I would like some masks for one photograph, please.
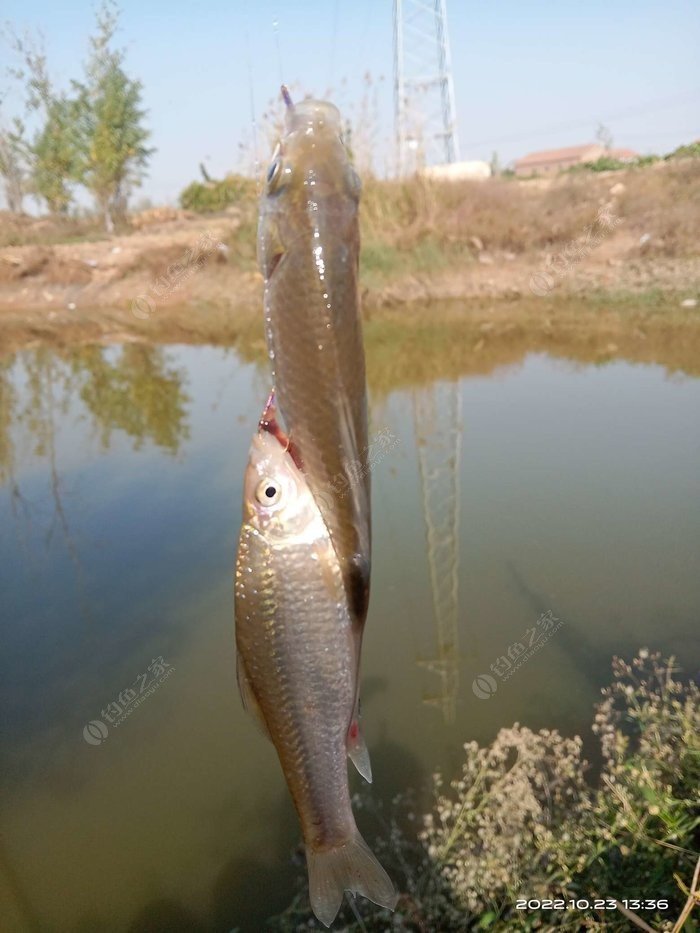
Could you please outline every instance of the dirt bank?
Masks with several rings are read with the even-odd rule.
[[[606,296],[613,300],[621,296],[667,308],[689,307],[700,298],[700,256],[697,245],[700,202],[700,168],[692,164],[523,183],[498,179],[483,183],[432,187],[421,181],[368,184],[363,201],[363,246],[361,277],[364,308],[367,312],[447,301],[459,302],[466,314],[492,303],[500,320],[520,321],[524,302],[530,324],[561,317],[569,303],[580,305]],[[250,313],[260,308],[263,285],[255,263],[256,202],[253,198],[217,215],[197,215],[161,208],[136,216],[124,234],[108,237],[88,223],[0,215],[0,273],[0,345],[10,347],[34,340],[120,340],[134,339],[233,342],[251,325]]]

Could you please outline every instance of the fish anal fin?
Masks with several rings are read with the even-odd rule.
[[[250,682],[241,653],[237,653],[236,661],[237,675],[237,680],[242,701],[244,708],[249,714],[263,734],[270,739],[270,734],[263,715],[250,683]]]
[[[368,783],[372,784],[372,773],[369,752],[360,728],[360,698],[358,693],[352,718],[349,726],[346,740],[347,754],[359,773]]]
[[[368,749],[361,731],[358,719],[354,717],[348,730],[347,741],[347,752],[348,756],[360,774],[368,783],[372,784],[372,776],[371,763]]]

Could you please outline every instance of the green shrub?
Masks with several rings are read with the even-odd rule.
[[[621,161],[609,156],[602,156],[596,160],[573,166],[567,171],[571,172],[590,171],[594,172],[613,171],[621,170],[629,167],[630,163]]]
[[[678,158],[696,158],[700,157],[700,141],[689,144],[682,145],[664,158],[668,160]]]
[[[206,182],[193,182],[183,190],[180,196],[180,204],[183,209],[204,213],[223,210],[230,205],[245,201],[255,196],[255,185],[254,181],[239,175],[230,174],[221,180],[214,180]]]

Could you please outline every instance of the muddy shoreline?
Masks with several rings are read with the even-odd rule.
[[[699,287],[677,287],[673,276],[645,277],[635,284],[591,279],[587,269],[584,282],[576,277],[540,297],[512,284],[516,268],[490,285],[468,271],[409,277],[378,288],[363,288],[362,304],[365,320],[396,329],[395,339],[409,338],[436,324],[444,324],[477,347],[513,332],[528,333],[534,342],[584,340],[596,344],[647,338],[649,330],[673,339],[700,331],[700,304],[695,297]],[[37,294],[7,297],[8,287],[0,288],[0,354],[38,343],[66,345],[85,342],[119,343],[132,341],[232,345],[240,343],[263,347],[262,283],[258,275],[224,268],[198,272],[199,281],[191,281],[162,300],[148,304],[138,298],[146,295],[143,281],[123,282],[96,295],[91,293],[60,295],[51,292],[52,302],[37,301]],[[696,281],[694,267],[682,277],[685,282]],[[524,276],[530,269],[520,268]]]
[[[507,299],[474,298],[430,303],[409,303],[363,309],[369,388],[382,393],[400,385],[417,385],[441,378],[453,379],[469,374],[488,373],[499,367],[517,364],[527,353],[543,353],[581,363],[604,364],[618,359],[662,366],[671,374],[700,375],[700,311],[681,307],[677,296],[661,296],[657,293],[627,296],[598,293],[592,296]],[[89,344],[201,344],[231,346],[242,361],[266,364],[262,314],[256,305],[235,306],[194,303],[170,307],[146,320],[136,319],[129,309],[101,309],[92,313],[61,311],[49,319],[43,309],[3,312],[0,342],[0,359],[20,350],[44,346],[66,349]]]

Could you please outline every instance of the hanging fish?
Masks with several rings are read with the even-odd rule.
[[[370,566],[370,476],[367,458],[367,397],[358,290],[360,240],[358,214],[361,185],[342,139],[340,114],[332,103],[307,99],[294,105],[284,87],[282,92],[287,106],[285,131],[271,159],[261,203],[258,243],[259,262],[265,281],[264,302],[268,343],[279,409],[301,459],[308,486],[319,507],[340,562],[343,579],[356,623],[361,627],[367,612]]]
[[[243,514],[235,576],[237,675],[244,704],[274,744],[302,826],[306,849],[311,907],[320,921],[329,926],[337,915],[345,889],[393,910],[397,897],[393,884],[357,830],[351,806],[346,759],[349,755],[365,778],[371,780],[369,758],[358,723],[358,681],[359,655],[357,622],[347,596],[341,564],[322,513],[312,493],[297,447],[279,427],[271,396],[252,444],[244,481]]]

